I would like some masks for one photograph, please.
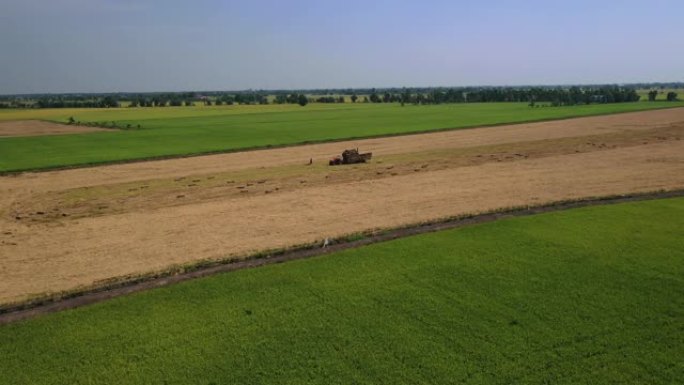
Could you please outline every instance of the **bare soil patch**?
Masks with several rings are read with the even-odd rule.
[[[0,137],[12,137],[33,136],[56,135],[105,131],[106,129],[94,127],[61,124],[36,120],[24,120],[20,121],[0,121]]]
[[[172,265],[228,258],[238,258],[263,250],[289,247],[374,229],[394,227],[513,206],[532,205],[584,197],[684,189],[684,108],[542,123],[527,124],[240,153],[0,177],[0,193],[5,198],[0,204],[0,303],[19,301],[34,295],[86,287],[124,277],[168,269]],[[371,164],[329,168],[323,163],[347,146],[375,152]],[[307,166],[309,158],[314,156],[314,165]]]

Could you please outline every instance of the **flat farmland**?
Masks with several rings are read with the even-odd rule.
[[[76,289],[198,261],[243,257],[251,253],[309,243],[375,229],[408,225],[442,218],[523,205],[537,205],[556,201],[588,197],[684,188],[684,109],[668,109],[557,121],[511,125],[386,138],[379,138],[247,152],[5,176],[0,177],[0,229],[0,304],[20,301],[34,296]],[[375,154],[370,164],[341,167],[327,167],[327,158],[353,146]]]
[[[309,384],[505,384],[509,383],[552,384],[675,384],[684,376],[684,318],[684,233],[684,199],[680,198],[586,208],[512,219],[393,241],[311,259],[218,275],[0,327],[0,374],[12,384],[107,384],[153,384],[263,384],[286,383]]]
[[[389,104],[355,104],[333,105],[312,104],[305,107],[287,105],[245,106],[89,109],[0,110],[0,121],[43,120],[65,123],[71,116],[78,121],[110,125],[114,122],[120,128],[132,127],[132,129],[110,130],[85,134],[0,138],[0,172],[53,168],[207,153],[325,141],[401,134],[499,124],[558,119],[680,106],[684,104],[663,102],[649,103],[640,102],[583,106],[530,108],[524,103],[455,104],[431,106],[420,106]]]

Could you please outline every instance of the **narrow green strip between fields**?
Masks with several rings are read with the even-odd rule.
[[[15,384],[184,383],[409,384],[459,383],[472,384],[537,383],[571,384],[584,383],[676,383],[684,374],[684,286],[684,197],[579,209],[506,220],[388,242],[311,259],[209,277],[11,325],[0,327],[0,376]]]
[[[120,127],[141,125],[140,129],[68,135],[0,138],[0,172],[35,170],[210,153],[346,139],[396,135],[439,130],[548,120],[684,106],[684,103],[651,102],[582,106],[530,108],[524,103],[455,104],[432,106],[409,106],[368,104],[320,106],[243,106],[116,109],[4,110],[0,110],[0,121],[19,119],[39,119],[65,122],[72,116],[81,122],[115,122]]]

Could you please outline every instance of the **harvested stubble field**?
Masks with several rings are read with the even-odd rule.
[[[0,137],[18,137],[37,136],[60,135],[93,132],[102,132],[106,130],[102,128],[62,124],[50,122],[33,120],[20,120],[18,121],[0,121]]]
[[[607,116],[326,144],[209,156],[1,177],[0,236],[0,303],[19,301],[35,295],[93,285],[115,278],[165,269],[171,265],[210,259],[243,256],[257,251],[308,243],[371,229],[391,227],[505,207],[536,204],[583,197],[684,188],[684,108]],[[376,154],[371,164],[331,168],[327,166],[327,158],[351,146]],[[306,166],[311,157],[314,165]]]

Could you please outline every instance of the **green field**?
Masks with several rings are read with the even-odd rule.
[[[0,378],[7,384],[548,384],[675,384],[684,378],[684,198],[679,198],[581,209],[511,219],[388,242],[311,259],[224,274],[141,293],[0,328]]]
[[[0,172],[82,165],[164,156],[181,155],[341,139],[418,132],[422,131],[585,116],[678,106],[684,106],[684,103],[640,103],[631,103],[562,107],[530,108],[524,103],[457,104],[433,106],[401,106],[394,104],[353,104],[336,105],[314,104],[303,107],[287,105],[246,106],[89,109],[0,110],[0,121],[23,119],[39,119],[65,122],[70,116],[81,122],[116,122],[119,127],[142,125],[142,129],[55,136],[0,138]]]

